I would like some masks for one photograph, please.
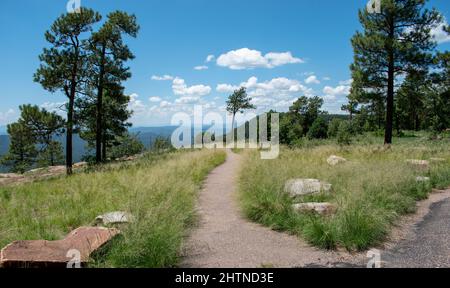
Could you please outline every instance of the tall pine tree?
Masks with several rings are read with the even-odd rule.
[[[364,9],[359,12],[360,21],[363,27],[363,31],[358,33],[351,39],[354,50],[354,62],[351,66],[352,73],[356,84],[365,89],[381,89],[385,92],[386,100],[385,144],[391,144],[393,127],[394,111],[394,100],[396,77],[411,70],[426,70],[433,60],[430,52],[436,45],[430,33],[430,29],[436,26],[441,20],[440,14],[435,10],[425,9],[427,0],[381,0],[381,13],[372,13]]]

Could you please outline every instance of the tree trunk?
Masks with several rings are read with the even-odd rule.
[[[102,146],[102,161],[105,162],[106,162],[107,158],[107,151],[106,153],[107,148],[106,143],[105,134],[103,131]]]
[[[394,111],[394,91],[395,63],[393,42],[395,37],[394,32],[394,22],[392,16],[390,16],[391,18],[389,22],[390,29],[390,33],[389,37],[390,39],[390,43],[388,43],[388,80],[387,103],[386,116],[385,139],[385,145],[389,145],[392,144],[393,121]]]
[[[98,164],[103,161],[102,153],[103,131],[103,108],[102,106],[104,86],[105,62],[106,45],[103,45],[102,49],[102,53],[101,57],[102,57],[100,65],[100,73],[98,81],[98,89],[97,102],[96,109],[97,107],[96,130],[96,163]]]
[[[74,84],[72,90],[71,95],[72,95],[69,100],[69,105],[68,109],[67,122],[66,144],[66,171],[67,175],[72,175],[73,171],[72,172],[73,158],[73,141],[73,117],[75,90],[75,86]]]

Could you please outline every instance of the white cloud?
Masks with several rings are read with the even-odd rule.
[[[305,96],[310,97],[314,95],[314,91],[306,86],[302,85],[300,81],[283,77],[271,79],[271,80],[263,82],[259,82],[257,77],[251,77],[245,82],[243,82],[239,85],[223,84],[219,84],[216,89],[219,92],[224,93],[228,93],[232,92],[240,87],[246,87],[248,94],[252,99],[252,104],[256,105],[258,109],[257,112],[263,112],[270,108],[274,108],[283,110],[288,108],[297,98],[304,95]]]
[[[155,103],[161,102],[163,100],[159,97],[155,96],[154,97],[150,97],[149,100],[150,102]]]
[[[313,75],[309,76],[306,80],[305,78],[305,83],[308,84],[320,84],[320,82],[315,75]]]
[[[223,67],[227,67],[233,70],[240,70],[258,68],[272,68],[283,65],[301,63],[305,62],[302,59],[296,58],[290,52],[278,53],[272,52],[268,53],[263,56],[261,52],[256,50],[251,50],[247,48],[241,48],[243,49],[233,50],[221,55],[217,60],[217,64]]]
[[[332,79],[329,77],[323,77],[323,80],[325,81],[329,81]]]
[[[220,93],[231,93],[240,88],[239,86],[235,86],[228,84],[218,84],[216,88],[216,91]]]
[[[208,55],[206,59],[206,61],[207,63],[212,62],[215,58],[215,56],[213,55]]]
[[[174,77],[170,75],[165,75],[161,76],[153,75],[151,78],[152,80],[157,81],[170,81],[174,79]]]
[[[8,124],[12,122],[17,118],[16,111],[13,109],[9,109],[5,112],[0,112],[0,125],[4,125]]]
[[[207,70],[209,67],[205,65],[201,65],[203,66],[198,66],[194,67],[194,70],[198,70],[199,71],[203,70]]]
[[[322,97],[326,100],[334,100],[339,96],[348,96],[350,93],[351,86],[349,85],[340,85],[335,87],[327,86],[324,87],[323,92],[325,95]]]
[[[183,79],[176,77],[173,81],[173,83],[172,88],[175,95],[186,96],[196,96],[198,97],[208,95],[211,91],[212,90],[210,86],[202,85],[187,86],[184,79]]]
[[[343,85],[348,86],[352,84],[354,80],[353,79],[349,79],[347,80],[341,81],[340,80],[339,85]]]
[[[177,99],[175,101],[176,104],[196,104],[200,101],[200,97],[185,96]]]
[[[445,19],[443,22],[436,27],[431,30],[430,32],[435,41],[439,44],[447,42],[450,42],[450,34],[443,30],[443,28],[448,26],[449,25]]]
[[[145,104],[140,100],[138,99],[139,97],[139,95],[135,93],[134,93],[130,95],[130,101],[128,106],[130,110],[131,110],[135,113],[139,113],[143,112],[146,108]]]

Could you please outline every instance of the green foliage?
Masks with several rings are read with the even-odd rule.
[[[307,137],[310,139],[326,139],[328,136],[328,125],[326,121],[322,118],[318,117],[313,123],[311,127],[308,132]]]
[[[330,138],[338,137],[337,136],[338,132],[341,124],[344,120],[337,118],[333,118],[330,122],[328,126],[327,136]]]
[[[236,90],[233,94],[229,96],[228,100],[226,101],[227,109],[226,107],[227,112],[228,112],[233,115],[233,119],[232,126],[234,132],[235,119],[235,115],[238,113],[242,113],[246,110],[252,109],[256,109],[256,107],[252,104],[251,103],[252,98],[248,97],[246,90],[246,88],[242,87],[240,89]]]
[[[394,116],[394,105],[395,83],[397,76],[403,73],[407,73],[412,70],[425,72],[432,63],[433,58],[431,52],[436,45],[429,31],[439,23],[442,18],[436,10],[424,9],[428,1],[420,0],[397,1],[393,0],[381,0],[381,13],[371,13],[364,9],[360,10],[359,17],[364,30],[356,33],[352,40],[354,52],[354,62],[351,66],[353,82],[352,96],[349,100],[362,104],[370,102],[374,109],[381,104],[386,104],[385,144],[390,144],[392,140],[392,135]]]
[[[135,135],[127,133],[123,136],[119,137],[118,143],[120,143],[118,145],[114,146],[110,149],[110,154],[107,155],[112,159],[115,159],[128,156],[132,156],[143,152],[145,148],[143,144],[137,137],[137,135]]]
[[[155,141],[152,146],[152,150],[159,152],[173,149],[173,147],[169,138],[159,137],[158,136],[155,140]]]
[[[21,116],[18,123],[21,123],[29,129],[32,133],[35,143],[39,149],[38,162],[38,166],[42,167],[58,165],[64,163],[62,152],[62,147],[60,143],[54,138],[61,135],[64,133],[65,120],[54,112],[49,112],[45,109],[41,109],[37,106],[29,105],[20,105]]]
[[[314,122],[321,116],[326,114],[321,108],[324,100],[317,96],[310,98],[302,95],[289,109],[289,113],[280,113],[280,141],[282,144],[293,145],[308,134],[309,131]],[[316,128],[322,128],[323,131],[323,123],[318,122]],[[325,136],[326,138],[326,131]]]
[[[352,126],[350,121],[342,121],[339,126],[339,128],[337,134],[337,143],[340,145],[350,145],[352,141]]]
[[[6,166],[11,167],[11,171],[14,172],[23,173],[29,169],[33,164],[36,157],[38,153],[36,147],[35,138],[32,131],[26,126],[22,123],[18,122],[17,123],[9,124],[7,127],[7,132],[10,137],[10,144],[8,152],[1,160],[1,163]]]
[[[6,166],[10,166],[13,172],[24,172],[36,164],[36,158],[38,166],[53,166],[62,163],[62,148],[59,142],[53,139],[63,133],[64,121],[60,116],[55,113],[49,112],[36,106],[29,105],[20,106],[21,115],[18,121],[8,126],[8,132],[11,141],[8,154],[4,157],[2,161]]]

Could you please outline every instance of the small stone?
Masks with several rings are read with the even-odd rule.
[[[425,160],[409,159],[405,161],[407,162],[407,163],[418,167],[421,168],[428,168],[429,166],[429,161]]]
[[[110,225],[128,223],[133,222],[133,219],[134,220],[132,215],[126,212],[116,211],[118,212],[112,212],[104,214],[99,216],[95,219],[97,224],[102,225]]]
[[[329,203],[316,203],[312,202],[310,203],[305,203],[295,204],[293,205],[293,209],[298,212],[314,212],[322,215],[326,215],[333,214],[336,210],[336,208],[333,204]]]
[[[430,180],[430,178],[429,177],[419,176],[417,178],[416,176],[416,181],[419,182],[429,182]]]
[[[285,192],[289,193],[293,197],[301,196],[305,195],[316,194],[323,192],[330,192],[333,185],[321,181],[316,179],[293,179],[286,182],[285,187]]]
[[[79,253],[81,265],[85,265],[89,260],[91,255],[114,237],[121,232],[116,229],[110,229],[99,227],[82,227],[72,231],[64,240],[50,241],[41,240],[27,241],[17,241],[8,245],[0,251],[0,267],[5,268],[47,268],[45,267],[65,268],[69,262],[74,258],[73,251]]]
[[[335,166],[339,164],[347,162],[347,160],[345,158],[334,155],[330,156],[327,160],[327,163],[332,166]]]
[[[73,164],[73,168],[82,168],[88,166],[88,163],[86,162],[81,162]]]

